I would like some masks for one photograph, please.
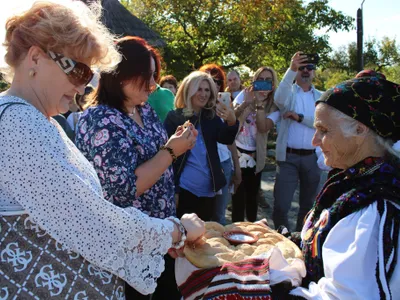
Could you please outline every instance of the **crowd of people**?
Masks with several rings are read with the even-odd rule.
[[[367,70],[325,92],[317,90],[312,83],[316,67],[302,52],[295,52],[281,81],[272,67],[262,66],[254,72],[251,85],[244,88],[237,70],[226,71],[219,65],[207,64],[187,75],[179,84],[173,75],[162,76],[160,53],[141,38],[128,36],[117,40],[101,23],[96,3],[89,7],[79,1],[63,4],[40,1],[22,14],[11,16],[6,23],[5,55],[11,87],[0,95],[0,165],[0,288],[2,299],[67,297],[151,299],[181,299],[176,282],[174,258],[183,255],[183,245],[200,243],[205,230],[204,220],[226,224],[225,214],[230,198],[232,203],[232,222],[257,221],[258,197],[266,156],[268,135],[276,126],[276,178],[274,188],[273,226],[302,248],[307,274],[301,287],[289,289],[283,299],[393,299],[400,294],[399,240],[400,220],[400,150],[393,146],[400,138],[400,85],[387,81],[383,74]],[[300,188],[296,228],[290,228],[288,214],[298,184]],[[320,187],[321,169],[330,171],[327,181]],[[94,84],[92,68],[99,72],[99,79]],[[221,100],[225,92],[229,93],[229,104]]]

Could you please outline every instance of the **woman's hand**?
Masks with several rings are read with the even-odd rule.
[[[204,221],[199,218],[195,213],[190,213],[192,214],[185,214],[182,216],[180,221],[185,228],[187,232],[187,236],[186,241],[189,242],[194,242],[201,239],[205,232],[205,225]]]
[[[251,86],[246,88],[245,87],[244,94],[244,102],[241,104],[244,105],[246,107],[250,105],[254,104],[254,100],[255,96],[254,95],[253,86]]]
[[[218,102],[216,108],[217,115],[228,123],[229,126],[231,126],[235,124],[236,122],[236,118],[234,110],[230,107],[227,106],[221,102]]]
[[[192,149],[195,145],[198,133],[198,131],[192,126],[194,125],[190,125],[188,128],[184,129],[183,126],[178,126],[178,127],[175,133],[171,136],[166,145],[166,146],[171,148],[176,156],[179,156],[186,152],[187,150]]]
[[[272,91],[256,91],[255,93],[254,91],[254,96],[255,106],[265,106],[267,100],[269,95]]]

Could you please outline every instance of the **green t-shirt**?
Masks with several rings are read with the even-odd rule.
[[[162,123],[165,119],[169,111],[173,110],[174,108],[174,95],[170,90],[163,88],[158,85],[157,86],[156,90],[152,93],[150,95],[147,101],[150,105],[156,112]]]

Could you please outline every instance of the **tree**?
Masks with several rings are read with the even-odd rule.
[[[398,65],[400,54],[400,49],[397,45],[396,39],[391,39],[387,37],[383,37],[381,42],[374,38],[367,40],[364,44],[363,59],[364,57],[364,65],[366,69],[373,69],[377,71],[382,71],[390,67]],[[333,53],[329,62],[325,66],[328,68],[351,74],[357,73],[357,46],[355,42],[347,44],[347,47],[342,47]]]
[[[395,39],[391,39],[387,37],[383,37],[380,41],[374,38],[366,41],[364,45],[364,61],[365,69],[372,69],[383,73],[388,80],[398,83],[400,83],[400,66],[399,62],[400,54],[400,48],[398,47]],[[345,47],[341,47],[331,55],[330,59],[325,65],[323,69],[317,71],[317,76],[314,84],[320,89],[325,90],[343,81],[353,78],[357,73],[357,47],[355,42],[351,42]]]
[[[205,63],[212,62],[218,63],[228,69],[240,65],[245,65],[254,70],[262,65],[270,65],[282,73],[288,66],[288,62],[295,51],[300,50],[308,52],[318,52],[322,57],[327,58],[330,51],[327,35],[319,36],[314,36],[314,30],[323,27],[328,30],[349,30],[352,26],[353,19],[337,12],[328,6],[328,0],[316,0],[306,3],[302,0],[297,1],[289,0],[172,0],[168,1],[160,0],[120,0],[124,5],[134,14],[146,23],[149,27],[158,32],[167,43],[163,53],[167,71],[179,78],[186,76],[191,70],[196,69]]]

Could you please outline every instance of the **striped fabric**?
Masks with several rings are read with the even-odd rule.
[[[399,241],[400,221],[400,210],[389,201],[380,201],[378,204],[378,210],[381,217],[379,231],[379,236],[378,261],[376,271],[376,275],[381,299],[385,300],[394,299],[399,295],[392,295],[389,287],[389,283],[396,265],[397,251],[398,251],[397,246]]]
[[[201,299],[218,300],[231,300],[248,299],[271,300],[271,295],[269,265],[269,259],[261,259],[250,259],[235,263],[226,263],[220,268],[215,268],[203,270],[197,270],[190,275],[184,283],[179,286],[181,292],[184,299],[191,300]]]

